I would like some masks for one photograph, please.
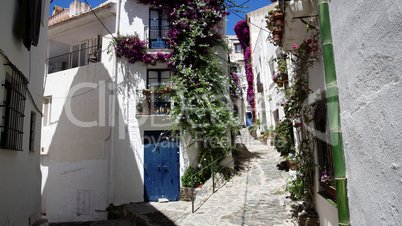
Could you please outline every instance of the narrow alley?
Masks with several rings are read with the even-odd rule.
[[[294,218],[291,215],[290,199],[286,198],[289,194],[285,191],[286,181],[289,175],[289,172],[278,170],[276,165],[283,160],[277,151],[263,144],[249,135],[247,128],[241,131],[242,135],[238,137],[236,143],[240,145],[240,169],[237,174],[221,186],[218,185],[217,191],[208,198],[206,202],[200,205],[196,205],[195,213],[191,214],[191,202],[180,201],[176,202],[160,203],[156,202],[146,203],[137,203],[125,205],[117,208],[118,216],[113,220],[94,222],[78,223],[75,225],[90,225],[95,226],[124,225],[286,225],[297,225]],[[59,226],[72,224],[52,224]]]
[[[273,149],[261,144],[261,142],[252,138],[246,129],[242,129],[240,138],[238,142],[244,143],[246,148],[242,150],[244,168],[218,191],[193,214],[188,215],[185,219],[177,223],[181,225],[296,225],[291,217],[290,199],[285,198],[290,194],[285,192],[286,180],[289,176],[288,172],[278,170],[276,166],[282,160],[279,153]]]

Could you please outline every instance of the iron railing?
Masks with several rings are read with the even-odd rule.
[[[218,173],[227,166],[233,162],[233,159],[219,170],[215,172],[215,165],[218,161],[223,159],[224,158],[228,156],[226,155],[223,156],[217,159],[208,165],[204,167],[200,170],[192,175],[191,178],[191,187],[192,193],[191,197],[192,203],[192,213],[194,213],[195,212],[194,207],[194,176],[207,169],[211,166],[211,168],[212,176],[211,174],[212,179],[212,183],[213,191],[211,195],[215,193],[215,174]],[[217,178],[218,181],[221,178]]]
[[[168,34],[170,27],[168,26],[145,26],[145,33],[144,31],[145,36],[144,39],[148,41],[148,48],[151,49],[163,49],[170,48],[170,46],[168,43],[169,39],[167,34]]]
[[[138,95],[137,109],[137,113],[141,115],[166,115],[170,113],[171,108],[171,104],[170,99],[172,90],[159,90],[155,91],[147,90],[138,91],[143,95]]]
[[[46,59],[46,62],[48,66],[48,74],[69,69],[77,67],[86,65],[92,63],[96,63],[101,61],[101,46],[96,45],[75,51],[70,52],[53,57]]]

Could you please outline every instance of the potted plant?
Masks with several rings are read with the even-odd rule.
[[[278,3],[275,7],[275,9],[269,11],[268,13],[269,14],[265,16],[266,20],[266,28],[271,31],[276,27],[280,28],[283,26],[283,22],[284,16],[283,12],[280,7]]]
[[[152,91],[150,90],[145,89],[142,91],[143,95],[150,96],[152,93]]]
[[[277,43],[281,42],[282,34],[282,29],[277,27],[274,27],[272,30],[273,40]]]
[[[331,199],[336,200],[336,188],[334,184],[334,182],[331,178],[326,169],[324,169],[324,171],[322,173],[321,179],[320,181],[325,184],[326,193]]]
[[[272,16],[272,17],[275,27],[283,27],[284,17],[284,16],[283,12],[279,11],[277,12],[275,12]]]

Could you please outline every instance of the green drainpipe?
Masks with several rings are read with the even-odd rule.
[[[335,66],[334,54],[330,24],[329,9],[329,4],[328,0],[318,0],[318,9],[321,37],[325,74],[327,94],[327,103],[332,150],[333,154],[334,162],[336,186],[338,213],[339,225],[351,225],[349,212],[346,182],[347,182],[344,158],[342,136],[340,120],[338,90]]]

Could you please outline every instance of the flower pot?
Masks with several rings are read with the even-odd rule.
[[[283,26],[284,16],[282,12],[276,12],[278,13],[274,13],[272,17],[275,25],[275,27],[281,27]]]
[[[289,168],[293,170],[295,170],[296,169],[296,165],[295,164],[293,161],[289,161]]]
[[[281,29],[277,29],[273,31],[272,32],[273,36],[273,40],[276,42],[280,42],[281,41],[282,31]]]
[[[334,200],[336,200],[336,190],[335,186],[328,185],[326,184],[325,186],[326,192],[329,197]]]
[[[286,86],[288,86],[288,76],[286,75],[282,75],[281,78],[281,83]]]
[[[148,96],[152,94],[152,91],[150,90],[145,90],[144,88],[143,93],[143,95],[147,95]]]
[[[271,0],[271,2],[276,2],[278,0]]]
[[[166,89],[168,90],[159,90],[158,92],[160,95],[169,94],[173,91],[170,89]]]

